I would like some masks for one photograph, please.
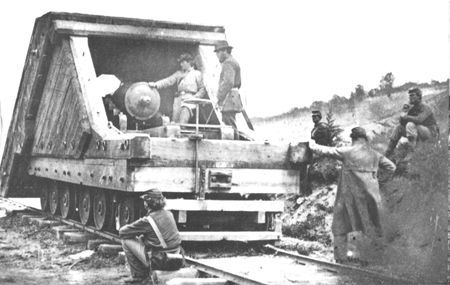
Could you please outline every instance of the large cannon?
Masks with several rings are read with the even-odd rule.
[[[42,208],[56,215],[79,220],[86,225],[94,225],[97,229],[115,231],[117,227],[133,221],[141,215],[143,209],[138,197],[141,192],[151,188],[159,188],[167,198],[167,208],[173,211],[184,240],[277,240],[282,232],[276,217],[283,211],[284,203],[273,198],[279,195],[300,192],[305,156],[303,147],[289,148],[289,144],[276,144],[246,140],[246,136],[221,123],[218,114],[211,104],[200,104],[195,120],[183,125],[170,123],[166,118],[171,116],[174,90],[169,88],[158,92],[149,88],[145,82],[155,81],[174,73],[178,67],[176,57],[185,51],[194,55],[203,74],[209,97],[203,101],[213,101],[220,67],[213,51],[214,44],[226,39],[223,27],[194,25],[99,16],[59,13],[49,13],[36,20],[1,164],[1,196],[40,196]],[[122,83],[117,90],[101,91],[101,76],[112,75]]]

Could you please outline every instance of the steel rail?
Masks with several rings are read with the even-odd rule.
[[[281,249],[268,244],[263,246],[276,252],[293,258],[300,262],[302,265],[311,264],[321,267],[329,271],[337,274],[342,273],[349,273],[353,274],[357,273],[363,276],[371,277],[383,280],[383,281],[392,282],[392,284],[417,284],[417,282],[397,277],[398,276],[389,276],[376,272],[352,266],[330,262],[294,253]]]
[[[376,272],[352,266],[334,263],[290,252],[268,244],[264,246],[266,248],[289,257],[296,259],[299,264],[304,265],[311,264],[317,266],[335,274],[358,274],[362,276],[374,278],[388,282],[391,284],[419,284],[411,280],[407,280],[396,276],[389,276]],[[256,280],[215,267],[189,257],[185,257],[186,264],[194,267],[200,271],[229,281],[234,284],[251,285],[268,285],[268,283],[264,283]],[[88,232],[102,237],[113,242],[120,243],[121,241],[118,235],[112,233],[100,231],[94,227],[84,225],[77,221],[62,218],[32,207],[4,198],[13,203],[21,205],[34,212],[37,212],[46,217],[54,219],[66,224]]]
[[[225,279],[233,284],[244,285],[270,285],[238,274],[237,274],[215,267],[194,259],[189,257],[185,257],[186,264],[192,266],[198,270],[205,273],[221,278]],[[6,199],[13,203],[23,206],[27,209],[40,214],[47,218],[51,218],[63,223],[77,228],[102,237],[106,239],[117,243],[121,243],[120,238],[115,234],[107,232],[100,231],[95,228],[91,226],[86,226],[77,221],[72,220],[63,218],[59,216],[56,216],[38,209],[10,200],[6,198],[1,199]]]
[[[264,283],[241,275],[229,272],[202,262],[185,256],[186,263],[190,264],[199,270],[208,274],[223,278],[227,280],[237,284],[248,285],[268,285],[268,283]]]

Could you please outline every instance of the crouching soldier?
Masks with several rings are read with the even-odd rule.
[[[317,145],[314,141],[310,141],[310,147],[313,153],[330,157],[341,160],[343,164],[340,176],[333,212],[332,230],[334,243],[334,256],[337,263],[346,263],[351,254],[347,249],[348,236],[356,235],[366,237],[373,242],[373,246],[378,245],[382,234],[380,219],[380,214],[382,211],[382,202],[377,178],[377,174],[379,167],[384,169],[391,173],[395,171],[395,164],[385,157],[372,149],[369,145],[365,130],[361,127],[357,127],[352,129],[351,133],[352,145],[345,147],[329,147]]]
[[[424,141],[437,140],[439,137],[439,130],[434,115],[430,106],[422,102],[422,91],[418,88],[413,88],[408,91],[409,97],[409,104],[404,105],[400,118],[400,123],[394,130],[391,136],[385,156],[390,157],[393,153],[401,137],[405,137],[408,139],[410,150],[414,149],[417,141]]]
[[[140,198],[144,200],[144,206],[147,211],[147,215],[130,224],[123,226],[119,231],[119,236],[122,241],[122,247],[125,253],[131,274],[131,278],[123,281],[126,283],[138,283],[153,284],[152,275],[152,270],[166,270],[170,271],[179,269],[183,264],[181,243],[181,239],[173,216],[170,211],[164,210],[165,203],[165,198],[158,189],[153,189],[146,192]]]

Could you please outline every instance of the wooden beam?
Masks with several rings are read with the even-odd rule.
[[[199,200],[177,199],[167,199],[166,209],[170,210],[193,211],[214,211],[237,212],[256,212],[260,213],[269,212],[283,212],[284,208],[284,201],[279,201],[237,200]]]
[[[118,134],[106,126],[108,126],[108,122],[102,99],[103,94],[97,94],[95,87],[96,74],[88,44],[88,37],[78,37],[70,36],[70,46],[73,57],[78,80],[81,90],[81,103],[85,106],[90,125],[95,132],[102,137],[115,136]]]
[[[206,174],[204,188],[206,193],[224,193],[251,194],[261,193],[262,194],[275,194],[298,193],[300,181],[298,171],[294,170],[272,169],[244,169],[237,168],[231,169],[232,177],[232,185],[231,189],[225,189],[217,190],[208,188],[208,175]],[[131,180],[133,191],[139,192],[148,190],[153,187],[159,187],[162,191],[171,192],[190,193],[194,191],[194,169],[185,167],[136,167],[131,174]],[[205,174],[209,172],[209,168],[205,168]],[[221,169],[211,168],[216,171]]]
[[[213,45],[219,41],[227,40],[223,32],[213,32],[190,30],[151,27],[147,27],[127,25],[116,25],[91,23],[61,20],[54,20],[53,22],[55,31],[56,33],[87,37],[88,36],[119,37],[126,38],[143,39],[166,40],[173,41],[192,42]]]
[[[224,240],[233,241],[240,241],[245,242],[252,241],[275,240],[279,240],[282,236],[281,232],[258,231],[247,231],[225,232],[185,232],[181,231],[180,234],[182,241],[220,241]]]
[[[274,144],[266,142],[248,141],[214,140],[201,140],[198,145],[198,157],[201,163],[205,164],[209,167],[236,168],[257,168],[280,169],[291,168],[288,154],[289,144]],[[156,166],[192,166],[194,162],[195,143],[186,138],[151,138],[151,165]]]
[[[127,175],[127,164],[126,160],[108,159],[88,159],[82,160],[49,158],[35,157],[31,159],[28,169],[28,174],[44,178],[77,184],[103,188],[119,190],[125,191],[129,190],[129,178]]]

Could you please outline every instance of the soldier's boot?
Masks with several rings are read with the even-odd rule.
[[[410,136],[412,137],[408,137],[408,144],[407,153],[404,159],[403,160],[407,163],[409,163],[411,159],[415,149],[417,142],[416,137],[414,137]]]
[[[390,140],[388,144],[388,146],[386,150],[384,155],[388,158],[390,158],[392,155],[396,147],[397,143],[398,142],[394,140]]]
[[[347,249],[347,235],[345,234],[343,235],[336,235],[333,237],[334,251],[334,258],[336,262],[337,263],[344,264],[348,262]]]

